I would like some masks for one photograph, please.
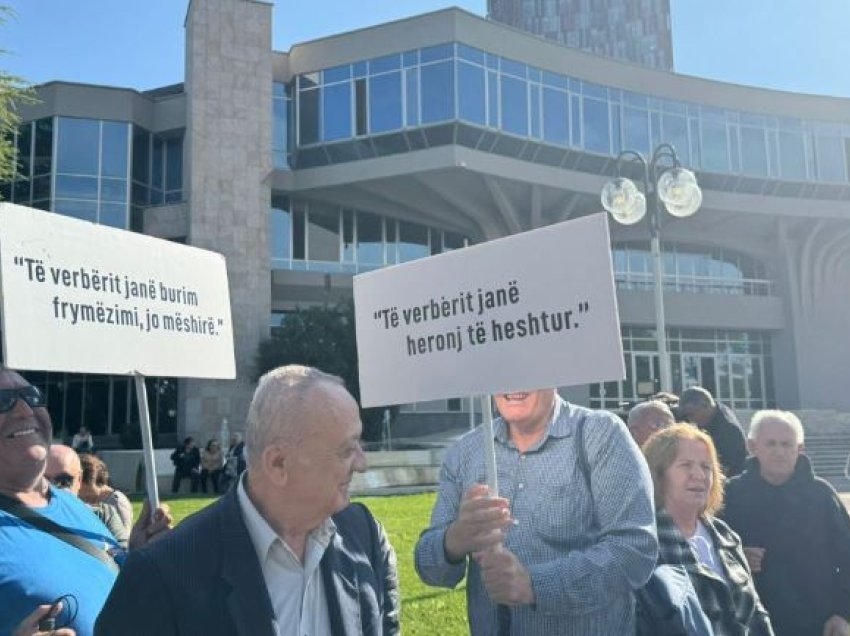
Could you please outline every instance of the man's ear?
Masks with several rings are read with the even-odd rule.
[[[748,437],[746,441],[747,449],[749,453],[749,454],[753,455],[754,453],[755,447],[755,443],[753,439]]]
[[[288,480],[288,476],[292,461],[290,449],[288,446],[280,443],[272,443],[263,450],[261,457],[261,466],[269,481],[277,486],[285,486]]]

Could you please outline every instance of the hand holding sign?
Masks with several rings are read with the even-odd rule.
[[[446,555],[450,561],[459,562],[467,555],[501,544],[505,535],[505,531],[513,522],[509,509],[509,503],[505,498],[491,497],[487,485],[477,484],[470,487],[464,494],[457,518],[446,531],[445,544]]]

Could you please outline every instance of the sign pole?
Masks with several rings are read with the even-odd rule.
[[[498,496],[498,481],[496,463],[495,447],[493,429],[493,419],[491,401],[490,395],[485,395],[481,397],[483,422],[483,430],[485,438],[485,446],[484,446],[486,470],[487,484],[490,496],[494,497]]]
[[[159,501],[156,470],[155,464],[146,386],[144,376],[137,372],[134,376],[135,387],[139,411],[139,418],[143,451],[143,456],[145,468],[147,496],[151,507],[151,516],[159,506]]]

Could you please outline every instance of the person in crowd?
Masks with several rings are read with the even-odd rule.
[[[198,491],[200,475],[200,466],[201,462],[200,453],[192,437],[186,437],[181,445],[176,448],[171,454],[170,458],[175,468],[171,489],[172,493],[178,493],[182,480],[186,478],[190,480],[191,493],[195,493]]]
[[[741,537],[755,579],[756,587],[770,615],[777,636],[850,636],[850,625],[846,619],[850,614],[850,517],[832,485],[814,475],[810,459],[803,453],[804,433],[800,419],[789,411],[765,410],[754,413],[749,430],[748,439],[750,454],[743,473],[728,483],[723,517]]]
[[[174,532],[145,551],[130,555],[99,618],[95,633],[99,636],[206,636],[210,634],[276,634],[391,635],[399,633],[399,597],[395,557],[384,530],[363,504],[350,504],[349,486],[355,472],[364,472],[367,463],[359,441],[362,429],[358,406],[339,379],[313,368],[293,365],[274,369],[261,378],[249,408],[246,450],[248,468],[237,484],[213,504],[182,522]]]
[[[689,424],[676,424],[652,434],[643,447],[654,485],[659,546],[659,564],[684,566],[697,593],[702,610],[711,623],[715,636],[769,636],[773,634],[770,619],[759,598],[739,537],[722,521],[714,517],[723,504],[723,476],[713,441],[707,433]]]
[[[132,505],[126,495],[109,484],[109,473],[107,465],[98,457],[91,455],[84,455],[80,457],[82,469],[82,477],[78,496],[97,511],[111,509],[127,529],[132,528],[133,516]]]
[[[202,493],[208,493],[207,484],[210,480],[214,494],[219,494],[219,481],[224,465],[224,454],[219,441],[213,438],[209,440],[205,447],[201,452],[201,462],[200,485]]]
[[[415,550],[416,571],[426,584],[454,588],[466,575],[468,620],[472,636],[497,634],[606,636],[635,633],[634,591],[648,580],[657,556],[651,481],[644,460],[621,420],[609,412],[589,410],[566,403],[553,388],[497,394],[495,399],[500,415],[493,423],[500,495],[490,492],[485,484],[484,426],[467,433],[447,452],[441,469],[439,491],[428,528],[421,534]]]
[[[231,435],[229,447],[225,456],[225,463],[220,480],[220,487],[222,491],[226,491],[237,479],[244,471],[246,467],[245,454],[245,444],[240,433],[236,432]]]
[[[627,424],[628,429],[638,446],[642,446],[647,439],[656,431],[675,424],[675,418],[669,406],[661,400],[650,400],[636,404],[628,413]]]
[[[230,444],[227,454],[228,461],[233,460],[237,478],[247,467],[245,456],[245,442],[243,441],[241,433],[236,432],[231,435]]]
[[[64,488],[74,495],[84,500],[80,495],[85,477],[84,467],[92,456],[88,455],[79,456],[72,448],[59,444],[52,444],[49,449],[47,467],[45,471],[45,477],[58,488]],[[126,549],[129,541],[130,526],[125,524],[116,510],[98,503],[93,504],[86,502],[95,514],[108,529],[121,548]]]
[[[84,455],[79,459],[82,467],[82,478],[80,482],[80,489],[77,496],[87,503],[123,547],[127,547],[127,542],[130,537],[130,529],[133,525],[133,506],[125,494],[109,486],[108,481],[109,473],[104,462],[99,458],[92,455]]]
[[[678,410],[684,419],[696,425],[710,436],[714,443],[724,475],[729,479],[742,471],[747,454],[744,433],[735,413],[732,409],[725,405],[715,401],[711,393],[702,387],[694,386],[683,391],[679,399]]]
[[[71,493],[52,485],[45,476],[53,430],[43,394],[16,372],[6,368],[0,368],[0,634],[10,634],[19,629],[17,636],[31,636],[44,611],[41,606],[51,605],[60,597],[71,595],[76,600],[73,620],[66,607],[57,617],[57,635],[64,628],[74,630],[78,636],[90,636],[93,632],[94,622],[115,580],[115,566],[103,549],[108,548],[122,559],[119,548],[107,529],[83,502]],[[171,520],[166,508],[158,508],[153,514],[146,503],[139,520],[131,532],[130,547],[134,550],[161,536],[170,526]],[[84,546],[88,544],[90,553],[50,532],[37,527],[31,519],[37,515],[62,526]]]
[[[85,425],[81,425],[77,433],[73,437],[71,447],[80,455],[94,453],[95,451],[93,438],[89,430]]]

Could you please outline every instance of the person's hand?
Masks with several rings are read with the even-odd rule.
[[[508,506],[508,501],[503,498],[490,496],[488,486],[481,484],[475,484],[464,493],[456,519],[446,531],[444,547],[448,560],[458,562],[468,554],[486,549],[501,543],[505,537],[504,530],[513,523]]]
[[[509,549],[499,546],[495,548],[475,553],[474,557],[481,569],[482,581],[491,600],[497,603],[512,606],[533,604],[535,600],[533,589],[529,573],[516,556]]]
[[[139,518],[133,526],[131,531],[128,545],[130,550],[138,549],[162,537],[170,530],[173,519],[170,513],[170,509],[168,505],[163,503],[151,514],[149,501],[145,498]]]
[[[12,636],[76,636],[75,630],[68,628],[63,628],[47,632],[38,630],[38,623],[44,618],[49,616],[54,617],[60,613],[62,609],[62,603],[60,602],[55,605],[40,605],[18,625]]]
[[[850,623],[843,618],[837,615],[834,615],[828,619],[824,625],[822,636],[850,636]]]
[[[750,546],[744,546],[743,550],[751,571],[757,573],[761,572],[762,563],[765,553],[765,548]]]

